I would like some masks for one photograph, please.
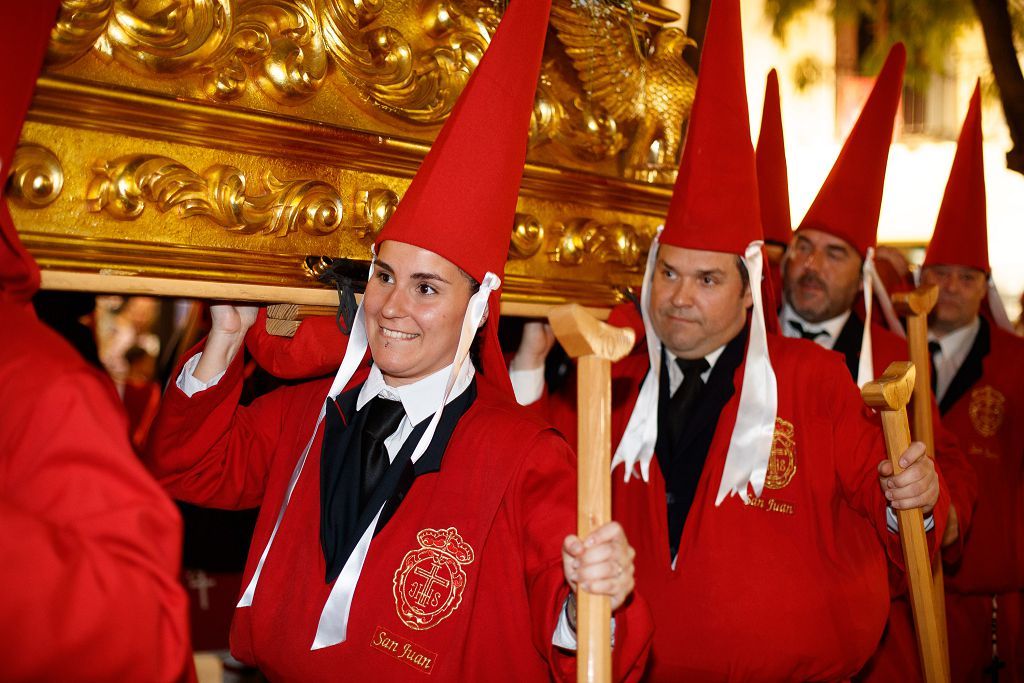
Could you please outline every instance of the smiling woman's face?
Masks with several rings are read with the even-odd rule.
[[[372,277],[368,283],[363,300],[369,345],[374,363],[379,367],[389,385],[398,386],[413,383],[436,372],[453,362],[465,313],[472,293],[470,281],[456,265],[433,252],[401,242],[385,241],[381,246]]]

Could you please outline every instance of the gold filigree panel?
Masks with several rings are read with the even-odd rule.
[[[179,144],[131,138],[29,122],[8,182],[12,213],[26,243],[44,267],[203,279],[315,286],[305,265],[308,255],[369,259],[369,244],[394,211],[409,181],[381,174],[376,176],[321,164],[302,163]],[[557,199],[524,196],[513,223],[506,286],[511,298],[523,301],[579,300],[595,306],[615,303],[623,287],[639,282],[640,255],[656,229],[657,219],[637,217]],[[147,149],[105,158],[110,150]],[[47,197],[45,201],[26,201],[25,196]],[[52,140],[47,147],[34,141]]]
[[[429,140],[451,109],[481,57],[500,18],[498,0],[184,0],[63,0],[60,18],[52,36],[47,69],[52,74],[216,104],[228,104],[351,128]],[[532,129],[531,156],[535,161],[634,180],[672,182],[683,126],[693,97],[694,77],[679,55],[689,39],[677,29],[661,27],[675,15],[637,1],[633,16],[620,11],[595,12],[571,0],[556,0]]]

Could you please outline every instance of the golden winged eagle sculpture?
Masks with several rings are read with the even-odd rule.
[[[652,33],[614,0],[556,0],[551,13],[551,23],[570,60],[591,103],[601,108],[620,125],[632,122],[636,126],[624,160],[626,177],[638,180],[667,183],[675,180],[684,126],[692,106],[697,76],[682,58],[683,48],[696,43],[679,28],[663,27]]]

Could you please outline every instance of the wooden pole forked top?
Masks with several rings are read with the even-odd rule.
[[[921,287],[909,292],[899,292],[892,295],[893,307],[900,316],[927,316],[937,302],[938,294],[938,288],[935,284]]]
[[[862,396],[867,405],[877,410],[897,411],[905,407],[911,398],[915,381],[916,371],[913,363],[906,361],[899,361],[889,365],[882,377],[865,385],[862,389]]]
[[[594,356],[612,362],[619,360],[628,354],[632,348],[635,340],[635,334],[632,329],[615,327],[599,321],[578,304],[568,304],[551,308],[547,316],[556,337],[570,357]]]

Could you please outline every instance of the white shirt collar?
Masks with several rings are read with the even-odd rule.
[[[933,371],[936,376],[936,396],[939,401],[943,398],[953,379],[967,357],[974,342],[980,327],[980,319],[976,316],[972,322],[940,338],[929,330],[929,340],[938,342],[941,352],[933,358]]]
[[[929,331],[929,340],[938,342],[943,355],[953,359],[958,358],[957,363],[958,367],[966,357],[980,328],[980,319],[976,316],[970,323],[941,337],[937,336],[933,331]]]
[[[379,368],[374,363],[357,397],[356,410],[361,410],[369,401],[378,396],[393,400],[401,401],[410,425],[414,426],[433,415],[441,405],[441,401],[452,365],[447,366],[415,382],[398,387],[387,385]],[[463,393],[475,377],[475,367],[468,359],[463,365],[445,404],[449,403]]]
[[[682,371],[674,361],[678,357],[666,348],[666,353],[668,362],[669,384],[670,395],[676,391],[684,379]],[[704,357],[710,367],[701,374],[701,378],[702,382],[706,383],[717,361],[722,354],[726,345],[722,345]]]
[[[800,334],[794,329],[791,323],[796,322],[806,331],[814,332],[823,331],[827,334],[820,336],[813,341],[825,348],[831,349],[834,345],[851,314],[851,310],[847,310],[843,313],[833,318],[817,323],[808,322],[798,315],[787,302],[783,306],[781,314],[782,335],[791,338],[800,338]]]

